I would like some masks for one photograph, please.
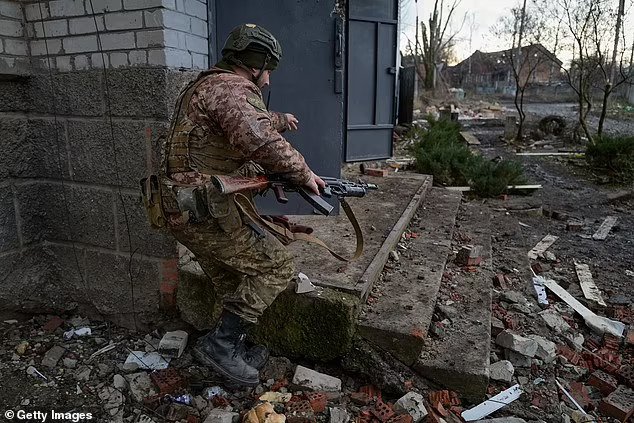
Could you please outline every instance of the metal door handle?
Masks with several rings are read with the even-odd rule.
[[[396,75],[397,71],[397,68],[395,67],[389,67],[385,70],[387,70],[387,73],[394,75]]]

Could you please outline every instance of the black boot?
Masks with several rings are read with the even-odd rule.
[[[245,330],[246,323],[238,316],[225,310],[222,314],[215,330],[200,338],[192,351],[193,355],[202,363],[211,367],[220,374],[231,381],[242,385],[255,386],[259,383],[258,370],[246,363],[243,354],[246,335]]]
[[[255,345],[246,350],[243,355],[245,362],[252,367],[260,371],[265,365],[268,360],[269,356],[269,350],[265,347],[261,345]]]

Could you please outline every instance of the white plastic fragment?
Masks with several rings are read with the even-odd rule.
[[[545,305],[549,304],[547,297],[546,291],[544,285],[545,278],[541,276],[534,276],[532,280],[533,280],[533,285],[536,293],[537,299],[539,304]]]
[[[91,335],[91,328],[87,327],[81,327],[83,328],[72,329],[66,332],[64,332],[63,336],[65,340],[69,340],[73,338],[74,336],[79,337]]]
[[[477,421],[487,416],[509,404],[518,399],[523,392],[518,383],[510,388],[496,395],[488,400],[483,402],[475,407],[465,411],[461,415],[465,421]]]
[[[163,357],[158,352],[131,351],[123,365],[133,363],[137,364],[139,369],[159,370],[167,368],[171,359],[170,357]]]
[[[548,234],[532,248],[528,253],[528,257],[533,260],[537,259],[539,255],[543,254],[547,249],[557,241],[558,237]]]
[[[315,286],[305,274],[300,272],[298,275],[299,281],[296,287],[296,293],[301,294],[311,292],[316,290]]]
[[[115,349],[118,344],[117,343],[113,343],[106,346],[98,350],[92,354],[91,355],[86,362],[87,364],[91,362],[94,358],[98,356],[114,349]]]
[[[177,358],[181,356],[187,344],[188,338],[188,333],[182,330],[176,330],[178,331],[166,332],[165,334],[159,342],[158,351],[161,355],[173,358]]]
[[[31,366],[29,366],[26,370],[27,374],[34,377],[39,377],[45,380],[48,380],[48,378],[37,370],[35,367]]]
[[[598,316],[582,304],[571,295],[562,287],[553,280],[547,279],[545,283],[546,287],[548,288],[573,309],[582,316],[587,326],[597,333],[602,334],[607,332],[615,336],[622,337],[626,326],[622,322],[615,321],[605,317]]]

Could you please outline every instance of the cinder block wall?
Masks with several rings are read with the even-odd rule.
[[[177,282],[175,242],[167,235],[149,229],[140,200],[138,180],[146,174],[148,157],[154,168],[160,136],[165,133],[175,97],[185,83],[195,76],[198,69],[207,69],[207,5],[197,0],[61,0],[38,2],[0,0],[0,37],[3,46],[0,63],[0,101],[0,308],[40,312],[70,310],[100,315],[127,326],[148,323],[160,317],[159,303],[171,303]],[[5,52],[14,41],[26,50],[25,56]],[[14,53],[25,51],[9,48]]]

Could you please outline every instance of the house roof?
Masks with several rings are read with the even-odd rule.
[[[484,52],[477,50],[468,58],[453,66],[454,69],[458,69],[468,65],[470,58],[472,62],[476,62],[487,68],[506,68],[509,60],[511,49],[501,50],[503,51],[489,52]],[[556,63],[561,66],[563,62],[541,44],[537,43],[522,47],[522,51],[531,53],[534,52],[543,54]]]

